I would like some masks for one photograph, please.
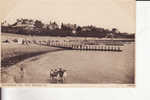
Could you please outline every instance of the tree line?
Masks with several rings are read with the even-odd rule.
[[[1,25],[1,31],[4,33],[11,33],[27,35],[31,35],[48,36],[60,36],[64,37],[66,36],[83,37],[90,37],[107,38],[129,38],[134,39],[135,37],[135,33],[130,33],[130,34],[126,32],[121,32],[116,28],[110,29],[112,30],[99,27],[93,26],[94,25],[81,26],[74,24],[69,24],[61,23],[60,27],[55,21],[51,22],[51,21],[47,24],[46,24],[39,20],[25,19],[21,18],[23,19],[17,19],[15,23],[11,24],[7,23],[7,21],[2,22]]]

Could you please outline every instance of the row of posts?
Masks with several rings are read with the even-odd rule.
[[[50,46],[57,47],[69,49],[78,50],[87,50],[102,51],[117,51],[115,52],[119,51],[117,52],[121,51],[120,46],[112,45],[88,45],[82,44],[68,43],[53,42],[49,42],[45,45]]]

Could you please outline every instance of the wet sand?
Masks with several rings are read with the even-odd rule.
[[[17,68],[8,68],[11,67],[14,65],[15,65],[20,62],[30,58],[33,57],[39,56],[40,55],[45,54],[49,52],[55,52],[60,51],[65,49],[62,49],[54,47],[41,46],[37,45],[29,45],[31,46],[26,45],[12,44],[6,44],[8,43],[4,44],[2,42],[1,46],[2,45],[1,59],[1,63],[2,75],[1,73],[2,78],[2,82],[6,82],[8,80],[12,80],[14,81],[8,70],[11,69],[9,70],[14,69],[19,69]],[[35,60],[37,59],[32,59]]]
[[[24,52],[26,51],[22,52],[19,53],[18,51],[18,54],[14,55],[14,52],[13,55],[15,56],[9,57],[3,57],[5,58],[1,57],[3,58],[1,61],[1,66],[4,67],[8,67],[14,65],[19,62],[29,58],[32,57],[40,55],[46,53],[50,52],[54,52],[59,51],[64,49],[54,48],[56,49],[52,48],[50,50],[50,47],[48,51],[48,49],[43,50],[39,51],[41,50],[37,51],[36,49],[34,52],[32,48],[32,51],[28,52]],[[3,51],[2,52],[3,54]]]
[[[9,75],[16,81],[6,81],[4,82],[11,83],[51,83],[49,79],[49,69],[52,68],[56,68],[61,67],[67,70],[67,75],[68,73],[67,80],[64,82],[67,84],[95,84],[134,84],[135,80],[134,71],[135,73],[134,62],[134,44],[130,44],[123,48],[125,52],[109,52],[89,51],[84,51],[68,50],[48,53],[34,57],[32,57],[28,59],[18,63],[11,68],[6,71],[10,74]],[[20,78],[21,73],[20,72],[19,67],[24,67],[25,72],[24,74],[24,78]],[[8,79],[10,78],[9,76]]]
[[[29,84],[36,83],[51,83],[49,79],[49,72],[50,68],[56,68],[61,67],[67,70],[67,72],[68,76],[66,81],[64,82],[67,84],[100,84],[134,84],[135,82],[135,52],[134,43],[130,44],[126,44],[122,49],[124,50],[121,52],[110,52],[105,51],[103,52],[99,51],[95,51],[65,50],[60,49],[51,47],[42,46],[30,45],[32,46],[27,46],[15,44],[2,44],[2,63],[4,70],[2,70],[2,82],[5,83],[31,83]],[[22,79],[21,76],[22,72],[20,71],[20,67],[24,68],[24,76]],[[10,60],[12,62],[10,62],[6,60]]]

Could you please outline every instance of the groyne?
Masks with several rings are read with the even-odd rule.
[[[119,52],[123,51],[121,50],[121,46],[115,45],[107,45],[103,44],[97,45],[90,45],[78,43],[79,44],[73,43],[67,43],[63,42],[65,43],[53,42],[49,42],[46,44],[45,45],[49,46],[62,48],[74,50],[82,50],[87,51],[85,50],[92,51],[110,51]]]

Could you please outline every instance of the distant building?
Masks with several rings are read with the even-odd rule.
[[[18,38],[17,41],[18,44],[23,44],[24,39],[22,38]]]
[[[51,30],[59,29],[59,27],[57,23],[55,22],[49,22],[51,23],[46,26],[46,27]]]
[[[82,32],[87,31],[91,31],[92,29],[92,27],[90,26],[86,26],[82,27],[81,31],[84,31]]]
[[[72,33],[75,34],[76,34],[76,30],[72,30]]]
[[[48,27],[48,24],[44,24],[43,27],[45,29],[49,28]]]
[[[17,22],[11,26],[14,27],[27,29],[31,29],[29,30],[34,29],[35,25],[34,27],[34,21],[33,20],[23,19],[17,19]]]
[[[63,29],[67,29],[74,30],[74,32],[77,28],[77,25],[75,24],[62,24],[61,28]]]
[[[5,21],[1,23],[1,26],[9,26],[9,22],[8,24],[7,21]]]

